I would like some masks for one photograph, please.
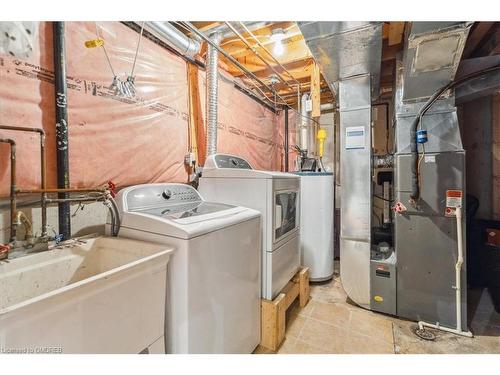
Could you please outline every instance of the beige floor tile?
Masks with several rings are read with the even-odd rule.
[[[307,317],[296,314],[292,313],[293,314],[287,314],[286,323],[286,329],[285,336],[288,337],[293,337],[297,338],[303,328],[304,324],[306,320],[306,318]]]
[[[298,339],[314,347],[322,348],[322,350],[332,353],[345,353],[345,345],[347,341],[347,330],[339,327],[316,320],[311,318],[307,318]]]
[[[296,299],[289,308],[287,312],[298,315],[307,317],[310,316],[317,302],[313,299],[310,299],[306,305],[302,308],[300,307],[298,299]]]
[[[295,346],[296,338],[287,336],[284,340],[277,352],[277,354],[294,354],[296,353]]]
[[[360,308],[358,311],[352,311],[350,323],[350,330],[354,332],[385,341],[391,344],[394,342],[392,322],[383,316]]]
[[[291,351],[295,354],[337,354],[335,353],[329,352],[329,351],[323,348],[314,346],[306,342],[299,339],[297,339]]]
[[[337,303],[345,303],[347,300],[347,296],[341,287],[325,288],[327,287],[311,287],[311,297],[317,301]]]
[[[343,304],[337,303],[329,303],[317,302],[314,309],[311,314],[310,317],[327,323],[336,325],[341,327],[348,328],[350,322],[351,310]]]
[[[365,310],[350,302],[342,287],[337,275],[331,283],[311,284],[311,298],[306,307],[300,308],[297,300],[292,304],[287,313],[286,337],[278,352],[280,354],[300,354],[347,353],[365,354],[400,353],[416,354],[421,353],[431,354],[462,353],[500,353],[500,315],[492,310],[492,306],[485,294],[477,293],[477,306],[471,310],[471,328],[476,336],[472,339],[461,337],[440,331],[433,331],[436,335],[436,341],[425,341],[416,336],[413,332],[416,322],[389,316]],[[271,353],[263,349],[257,348],[256,353]]]

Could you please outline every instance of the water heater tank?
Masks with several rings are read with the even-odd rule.
[[[333,275],[334,247],[334,197],[333,193],[334,185],[334,178],[332,173],[314,172],[296,172],[301,178],[300,213],[300,233],[302,264],[310,269],[310,281],[323,281],[331,279]]]

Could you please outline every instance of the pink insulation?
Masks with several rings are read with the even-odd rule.
[[[133,100],[115,97],[108,88],[113,77],[101,48],[86,49],[83,42],[96,38],[96,24],[92,22],[66,22],[66,50],[67,56],[70,181],[71,187],[88,187],[101,185],[111,179],[120,187],[133,184],[153,182],[186,182],[188,177],[183,162],[188,149],[188,90],[186,61],[146,39],[142,40],[135,70],[137,95]],[[47,174],[49,187],[55,187],[56,173],[53,68],[52,45],[52,25],[48,22],[41,22],[33,53],[29,60],[19,60],[11,56],[0,55],[0,123],[4,125],[43,127],[47,134]],[[227,74],[222,74],[219,85],[219,118],[218,151],[237,154],[249,160],[254,167],[260,169],[279,170],[283,169],[283,113],[276,115],[235,88]],[[123,80],[130,73],[139,34],[118,22],[98,22],[98,26],[115,71]],[[11,137],[17,141],[18,188],[37,188],[39,184],[39,144],[37,135],[0,130],[0,137]],[[8,145],[0,144],[0,195],[8,196],[10,171]],[[204,72],[200,72],[200,96],[204,104],[205,91]],[[290,134],[294,134],[295,121],[291,115]],[[295,141],[291,135],[290,146]]]

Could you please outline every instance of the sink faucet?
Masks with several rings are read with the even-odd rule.
[[[25,213],[19,210],[16,214],[16,218],[15,225],[23,225],[25,229],[25,240],[29,246],[34,244],[34,240],[32,228],[32,225]]]

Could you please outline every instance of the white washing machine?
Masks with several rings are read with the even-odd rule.
[[[208,157],[205,163],[199,185],[199,192],[209,200],[248,207],[259,211],[262,215],[261,225],[262,229],[262,297],[271,300],[277,295],[298,270],[300,266],[300,246],[299,225],[300,217],[299,213],[300,177],[296,175],[288,173],[254,170],[247,161],[242,158],[230,155],[220,154],[215,154]]]
[[[260,342],[260,265],[261,261],[260,232],[260,212],[251,209],[224,204],[204,201],[195,189],[185,184],[160,183],[133,186],[121,190],[117,196],[121,219],[120,236],[171,245],[176,248],[169,264],[169,279],[167,291],[166,326],[166,343],[167,353],[251,353]]]

